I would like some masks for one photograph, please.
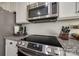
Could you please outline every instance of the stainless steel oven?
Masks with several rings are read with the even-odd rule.
[[[27,42],[26,41],[25,46],[21,45],[18,45],[18,56],[52,56],[50,55],[45,53],[43,49],[44,49],[43,45],[37,43],[31,42]],[[52,53],[52,55],[53,55],[53,54]]]
[[[64,52],[64,51],[61,45],[56,38],[57,37],[51,36],[44,36],[36,35],[32,35],[28,37],[23,39],[22,40],[17,42],[18,52],[18,56],[61,56],[65,55]]]

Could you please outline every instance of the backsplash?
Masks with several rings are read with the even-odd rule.
[[[68,20],[54,22],[44,23],[38,23],[32,24],[34,23],[31,24],[27,24],[26,26],[28,35],[29,34],[34,34],[47,35],[54,35],[58,36],[60,32],[62,26],[75,25],[79,24],[79,19],[73,19],[75,20],[70,20],[66,21]],[[77,31],[78,31],[78,30],[77,29]]]

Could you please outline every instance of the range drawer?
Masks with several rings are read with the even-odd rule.
[[[50,55],[45,55],[47,54],[37,52],[32,50],[19,47],[18,48],[21,53],[27,54],[25,55],[36,56],[52,56]]]

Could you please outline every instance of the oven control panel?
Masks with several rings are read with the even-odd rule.
[[[42,45],[35,43],[28,43],[27,48],[34,49],[35,50],[42,51]]]
[[[37,43],[24,41],[19,41],[18,43],[17,41],[17,46],[20,47],[26,51],[27,50],[29,49],[30,52],[33,53],[33,50],[36,55],[43,53],[41,54],[45,55],[51,55],[55,56],[53,55],[58,56],[64,56],[64,52],[63,48],[53,46],[45,45]],[[27,52],[28,52],[29,51],[27,51]],[[37,53],[36,54],[36,52],[37,52]]]

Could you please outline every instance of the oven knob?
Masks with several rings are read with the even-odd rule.
[[[38,47],[41,45],[37,44],[37,48]]]
[[[20,41],[17,43],[20,45],[23,43]]]
[[[24,46],[25,44],[25,42],[21,42],[23,43],[20,45]]]
[[[51,53],[51,48],[47,48],[46,51],[47,49],[47,53]]]
[[[45,47],[45,52],[46,54],[50,54],[51,52],[51,48],[48,46]]]

